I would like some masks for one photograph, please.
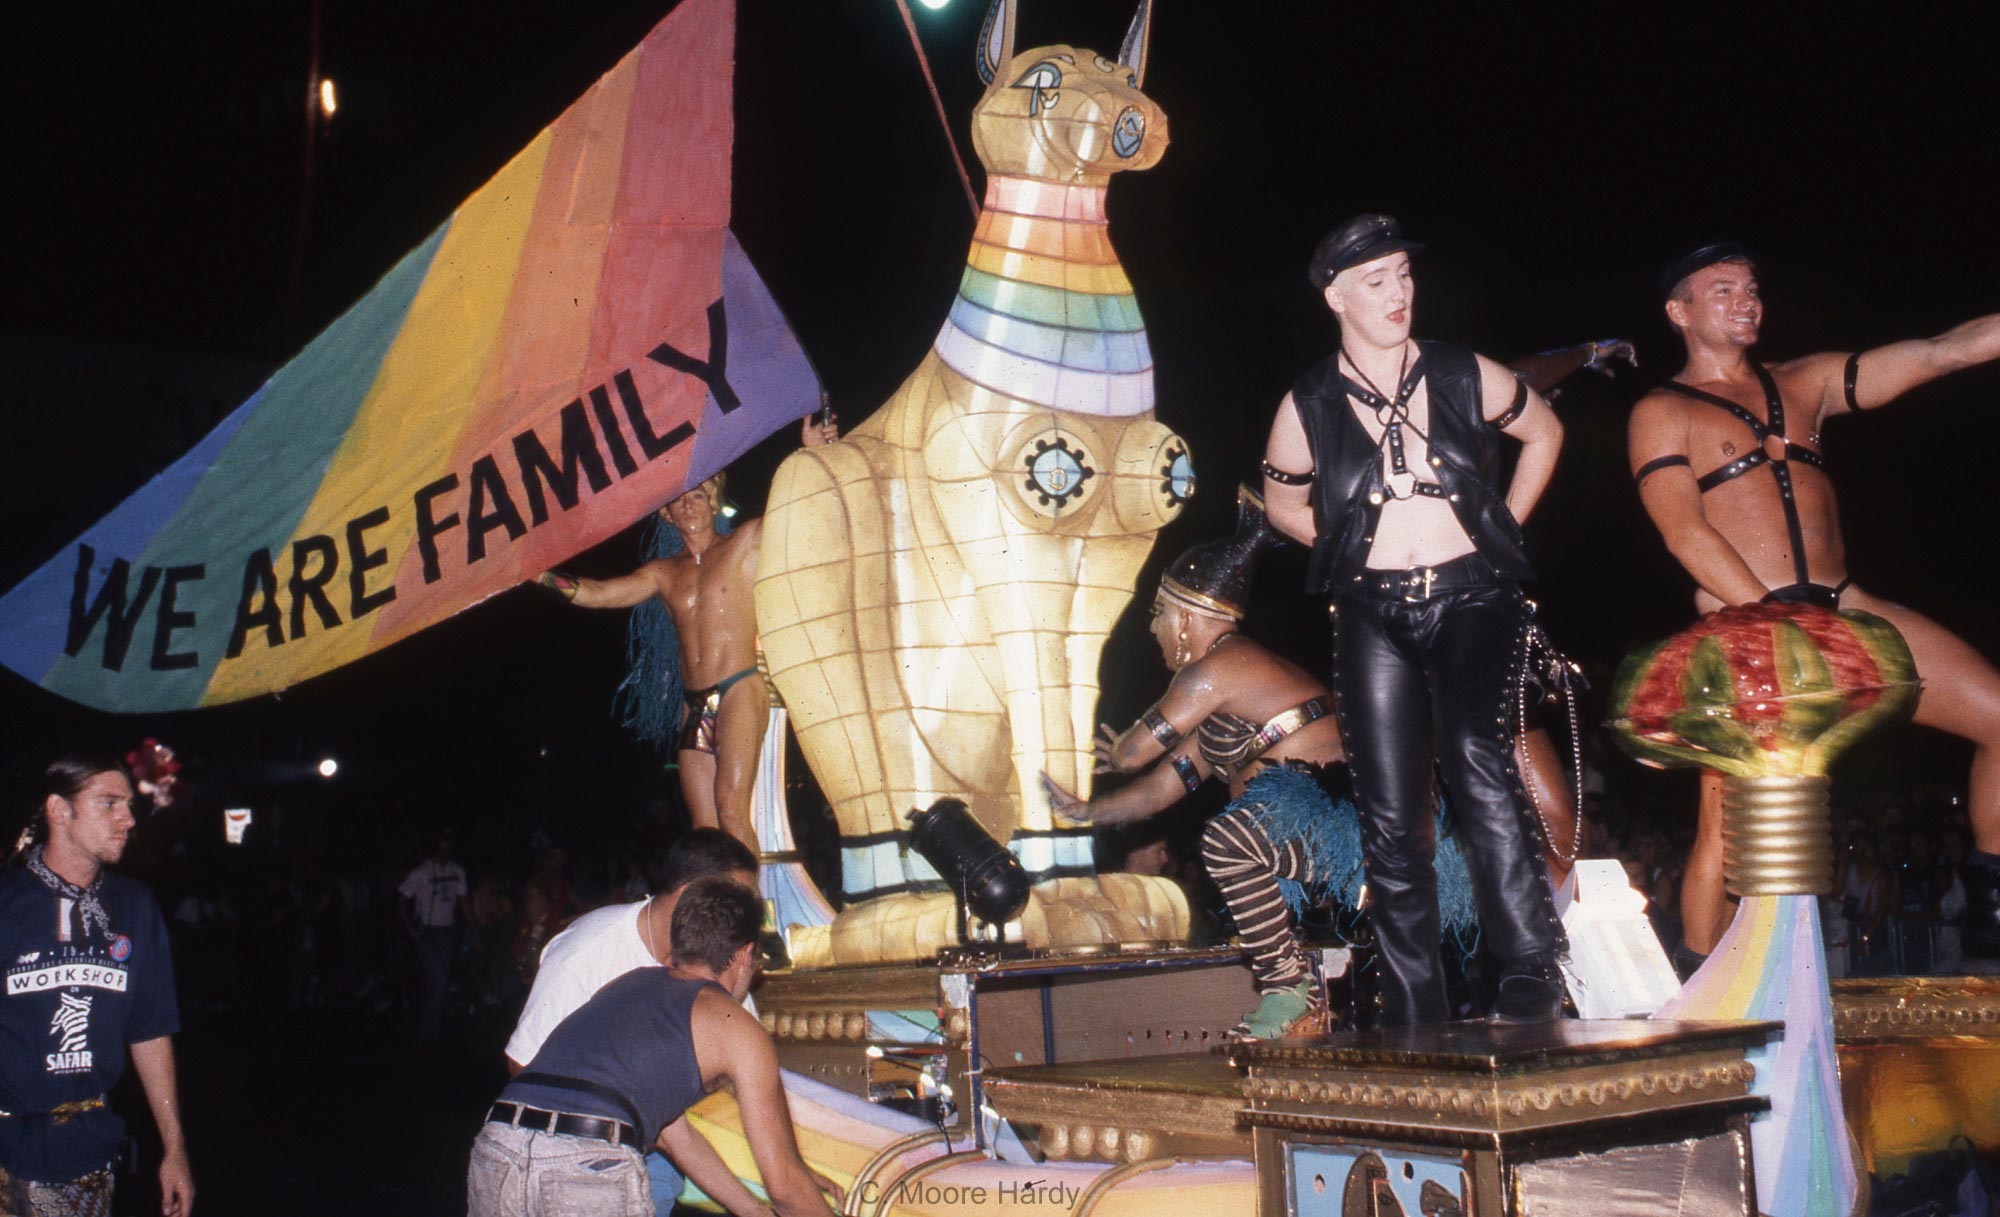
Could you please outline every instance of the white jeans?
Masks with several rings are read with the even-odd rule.
[[[475,1139],[468,1169],[468,1217],[653,1217],[653,1209],[647,1171],[638,1148],[487,1123]]]

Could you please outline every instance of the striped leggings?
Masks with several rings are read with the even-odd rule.
[[[1310,884],[1313,878],[1311,860],[1301,842],[1275,843],[1258,822],[1259,809],[1255,805],[1227,810],[1210,821],[1201,837],[1201,855],[1205,868],[1222,893],[1251,962],[1252,973],[1260,994],[1291,988],[1310,975],[1310,966],[1300,942],[1294,919],[1278,884],[1279,878]]]

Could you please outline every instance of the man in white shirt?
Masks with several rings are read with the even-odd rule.
[[[432,856],[412,870],[400,886],[399,912],[408,935],[417,948],[420,979],[418,1002],[418,1042],[426,1046],[439,1039],[451,964],[455,952],[461,919],[466,919],[467,878],[464,869],[451,859],[452,837],[448,831],[438,835]]]
[[[684,836],[669,851],[663,888],[645,901],[607,906],[580,917],[546,945],[530,994],[505,1051],[510,1075],[518,1073],[532,1060],[554,1028],[610,982],[637,968],[671,963],[670,931],[673,912],[682,891],[697,879],[720,874],[754,890],[757,883],[757,858],[731,835],[716,828],[695,828]],[[656,1149],[646,1158],[657,1213],[667,1217],[682,1189],[681,1175],[670,1159]],[[696,1135],[694,1152],[712,1155],[716,1152]]]

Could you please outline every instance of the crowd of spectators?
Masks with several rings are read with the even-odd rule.
[[[350,1011],[407,1019],[412,1037],[431,1038],[439,1015],[472,1015],[517,1001],[530,985],[543,945],[578,915],[605,905],[640,899],[653,888],[674,830],[658,818],[637,817],[627,838],[558,842],[544,826],[445,847],[464,887],[450,893],[447,924],[429,927],[420,873],[440,856],[437,827],[405,827],[393,841],[350,840],[343,845],[215,844],[138,852],[129,866],[153,885],[167,916],[185,1011]],[[1964,969],[1957,924],[1966,908],[1961,869],[1971,841],[1963,798],[1947,788],[1836,798],[1834,824],[1837,867],[1834,893],[1820,905],[1831,976],[1943,975]],[[1586,794],[1583,856],[1619,858],[1670,955],[1681,943],[1680,886],[1695,822],[1678,786],[1635,801],[1625,790]],[[1104,867],[1168,874],[1190,888],[1200,941],[1221,941],[1230,928],[1180,828],[1198,829],[1202,808],[1183,818],[1108,836]],[[426,1011],[425,938],[432,941],[434,1005]]]
[[[1833,826],[1836,865],[1833,893],[1821,899],[1820,912],[1830,977],[1952,974],[1966,968],[1958,933],[1966,909],[1963,871],[1972,843],[1963,797],[1943,787],[1921,787],[1906,793],[1873,793],[1844,804],[1836,792]],[[1618,858],[1634,888],[1647,897],[1649,918],[1670,955],[1681,945],[1680,885],[1693,838],[1693,817],[1685,815],[1672,831],[1658,826],[1669,817],[1607,816],[1602,801],[1592,798],[1586,808],[1587,856]]]
[[[481,842],[463,857],[448,833],[410,833],[392,848],[325,852],[279,848],[183,848],[170,857],[138,860],[167,917],[183,1009],[193,1018],[209,1012],[335,1011],[408,1018],[413,1037],[435,1040],[440,1016],[472,1015],[518,1001],[532,981],[544,944],[577,916],[598,907],[643,898],[658,879],[640,859],[662,859],[667,842],[637,831],[631,840],[593,842],[573,852],[541,831],[509,843]]]
[[[1952,974],[1968,969],[1958,934],[1966,908],[1962,870],[1972,844],[1964,797],[1944,786],[1922,786],[1902,793],[1868,792],[1847,801],[1836,791],[1833,824],[1836,865],[1833,894],[1822,899],[1820,909],[1830,977]],[[1690,781],[1589,790],[1585,796],[1581,857],[1618,859],[1634,889],[1647,899],[1647,914],[1663,947],[1685,974],[1699,959],[1682,952],[1681,883],[1695,834],[1694,787]],[[1103,834],[1100,859],[1104,869],[1167,875],[1189,890],[1197,942],[1221,942],[1231,932],[1219,896],[1201,868],[1193,841],[1211,808],[1207,803]],[[1312,936],[1318,923],[1309,912],[1305,929]]]

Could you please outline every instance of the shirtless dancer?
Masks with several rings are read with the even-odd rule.
[[[721,504],[724,477],[720,473],[660,508],[660,515],[678,530],[686,546],[683,554],[648,562],[629,574],[599,581],[548,571],[539,581],[580,607],[598,609],[630,609],[657,595],[671,615],[678,636],[685,705],[676,744],[682,795],[695,827],[721,827],[754,851],[758,846],[750,812],[756,764],[767,725],[770,704],[767,683],[758,668],[753,595],[761,536],[761,519],[741,520],[728,535],[718,534],[713,523]],[[808,448],[834,442],[839,434],[830,411],[806,419],[801,440]]]
[[[1765,366],[1749,358],[1764,315],[1754,261],[1742,245],[1727,241],[1698,248],[1670,265],[1659,280],[1667,316],[1685,343],[1688,361],[1679,376],[1639,401],[1630,424],[1629,456],[1643,504],[1673,554],[1697,582],[1696,606],[1705,613],[1727,604],[1796,600],[1877,614],[1897,626],[1909,644],[1924,688],[1915,719],[1975,743],[1969,791],[1976,850],[1968,865],[1968,912],[1964,938],[1967,954],[2000,955],[2000,672],[1973,648],[1924,616],[1856,588],[1847,572],[1833,486],[1821,465],[1820,431],[1827,418],[1879,406],[1947,373],[2000,358],[2000,314],[1965,323],[1935,338],[1905,341],[1855,353],[1825,352]],[[1688,950],[1710,952],[1734,915],[1722,875],[1721,778],[1704,773],[1698,838],[1683,881],[1682,908]]]
[[[1281,879],[1300,883],[1313,898],[1344,877],[1316,853],[1309,826],[1337,814],[1331,799],[1303,772],[1273,795],[1268,781],[1246,798],[1253,779],[1271,768],[1297,764],[1327,767],[1345,758],[1328,690],[1308,673],[1239,632],[1248,607],[1251,575],[1260,551],[1276,539],[1257,495],[1246,486],[1239,494],[1239,523],[1235,536],[1194,546],[1170,562],[1154,599],[1151,632],[1174,679],[1158,702],[1122,734],[1105,725],[1094,745],[1098,772],[1140,775],[1114,792],[1083,801],[1043,772],[1040,781],[1053,809],[1071,821],[1104,825],[1134,822],[1173,806],[1213,775],[1227,783],[1232,803],[1202,833],[1202,862],[1224,897],[1251,962],[1260,1004],[1233,1033],[1241,1038],[1272,1038],[1330,1030],[1328,1008],[1279,885]]]

